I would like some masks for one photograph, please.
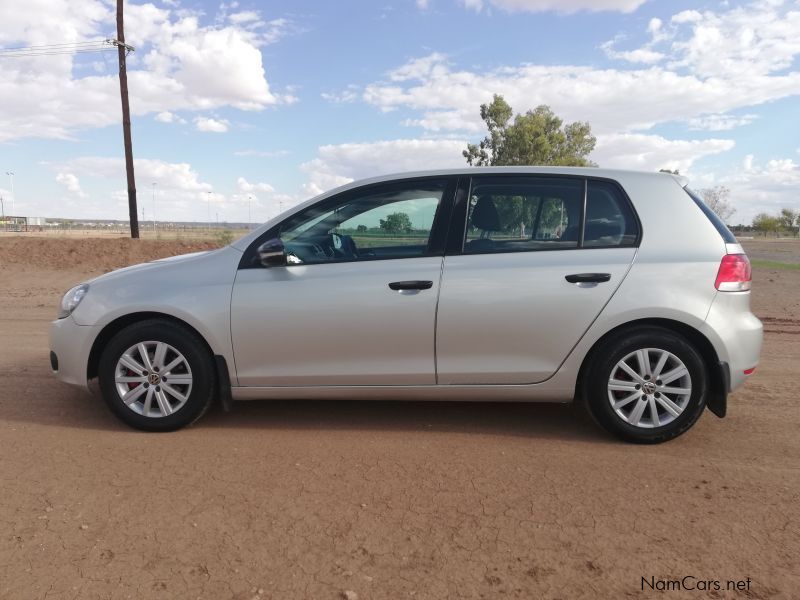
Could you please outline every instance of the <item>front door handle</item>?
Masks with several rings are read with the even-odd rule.
[[[404,281],[392,282],[388,284],[390,289],[399,291],[406,290],[425,290],[430,289],[433,285],[433,281],[423,280],[412,280],[408,281]]]
[[[565,276],[566,281],[570,283],[597,283],[606,282],[611,279],[611,275],[608,273],[581,273],[577,274],[571,274]]]

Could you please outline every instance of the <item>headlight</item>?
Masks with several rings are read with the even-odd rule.
[[[80,284],[70,289],[63,297],[61,301],[58,317],[60,319],[68,317],[80,303],[88,291],[90,285],[86,284]]]

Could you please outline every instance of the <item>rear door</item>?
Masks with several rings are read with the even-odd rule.
[[[525,175],[473,177],[468,192],[460,194],[445,260],[438,307],[436,344],[437,380],[439,384],[519,384],[540,382],[553,375],[620,285],[633,260],[639,240],[639,224],[625,194],[617,184],[604,180],[538,175]]]

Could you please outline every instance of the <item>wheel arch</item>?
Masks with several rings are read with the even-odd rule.
[[[120,331],[133,324],[150,319],[159,319],[174,323],[190,330],[202,340],[211,357],[215,357],[215,353],[206,339],[196,328],[184,320],[169,314],[155,311],[143,311],[126,314],[116,318],[104,326],[93,342],[87,363],[87,381],[97,377],[100,358],[103,350],[114,336]]]
[[[649,326],[662,327],[682,336],[690,342],[701,356],[707,372],[709,387],[707,402],[707,406],[713,413],[721,418],[726,414],[727,395],[729,386],[729,375],[727,363],[721,362],[712,343],[702,332],[691,326],[676,320],[665,318],[643,318],[621,324],[609,330],[594,343],[583,359],[578,375],[575,399],[581,402],[585,401],[584,388],[585,375],[596,355],[610,338],[626,330]]]

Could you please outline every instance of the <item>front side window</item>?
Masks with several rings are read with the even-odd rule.
[[[485,177],[474,179],[471,190],[464,253],[484,253],[547,250],[573,248],[578,247],[583,207],[584,185],[583,180],[551,177]]]
[[[333,262],[418,257],[428,254],[430,238],[435,216],[447,186],[447,182],[436,180],[385,185],[343,194],[313,206],[290,218],[280,226],[278,234],[284,244],[290,264],[312,264]]]

